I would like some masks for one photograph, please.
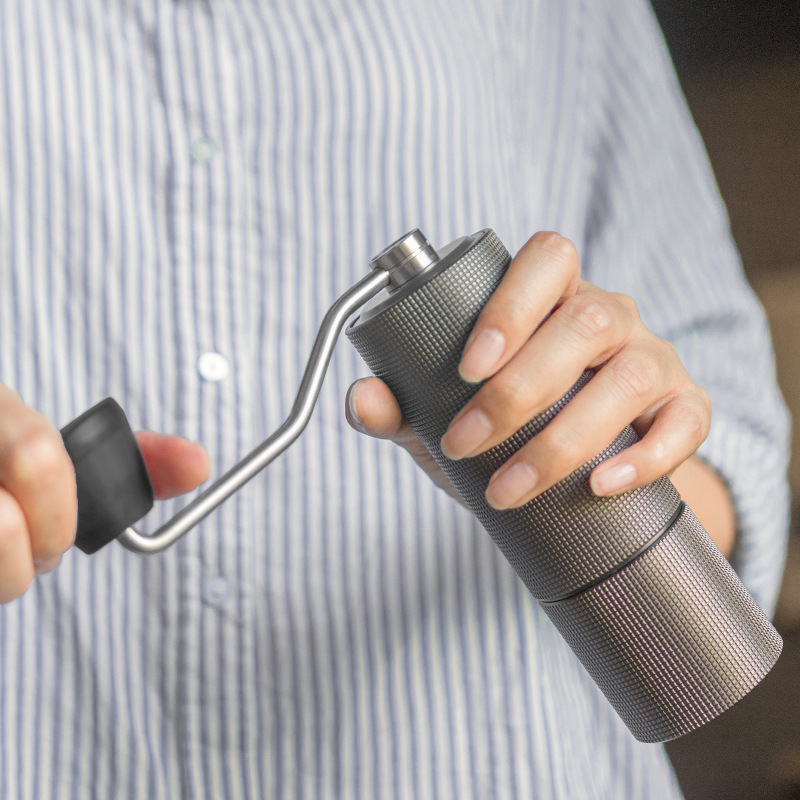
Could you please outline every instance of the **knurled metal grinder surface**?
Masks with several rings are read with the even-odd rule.
[[[347,330],[347,335],[372,371],[390,387],[410,424],[536,598],[555,603],[547,609],[551,617],[558,612],[561,632],[577,652],[579,643],[587,654],[585,663],[594,676],[616,673],[618,665],[596,641],[623,635],[642,643],[628,652],[643,652],[662,636],[674,642],[663,647],[681,649],[681,642],[709,636],[721,656],[728,652],[729,664],[774,662],[774,639],[744,637],[753,654],[741,651],[739,629],[762,628],[780,639],[757,607],[742,616],[741,585],[732,573],[694,574],[699,567],[688,557],[671,564],[648,559],[671,575],[669,585],[685,583],[690,587],[718,581],[708,601],[695,614],[666,617],[682,627],[651,630],[645,617],[640,631],[623,610],[625,603],[657,606],[685,596],[673,588],[661,597],[661,583],[654,578],[641,584],[628,598],[617,594],[618,606],[608,606],[590,627],[591,605],[584,616],[576,615],[581,603],[566,600],[593,585],[602,586],[621,569],[630,570],[681,514],[681,500],[668,478],[614,498],[596,498],[588,488],[588,476],[595,465],[636,441],[636,433],[628,426],[600,455],[523,507],[497,512],[486,503],[484,492],[493,471],[540,431],[593,376],[587,371],[565,396],[491,451],[453,462],[442,454],[439,441],[453,419],[480,387],[463,381],[457,370],[466,341],[484,305],[501,281],[511,258],[492,230],[471,236],[466,245],[363,314]],[[630,696],[631,708],[621,714],[636,736],[672,738],[712,717],[746,693],[766,670],[750,669],[751,680],[731,680],[731,670],[720,669],[719,685],[703,694],[693,690],[694,674],[677,674],[662,684],[650,679],[659,671],[655,665],[637,685],[637,666],[632,663],[615,683],[606,677],[600,687],[613,692],[612,703],[626,709],[621,698]],[[703,623],[717,604],[720,619],[730,619],[730,636],[727,627]],[[663,701],[672,722],[663,722],[662,693],[671,699]],[[664,661],[664,671],[673,670],[677,660]],[[672,552],[663,545],[664,557],[668,563]],[[713,546],[702,528],[698,535]]]
[[[599,584],[563,602],[540,604],[637,739],[646,742],[664,741],[683,735],[719,715],[748,693],[769,671],[781,653],[782,641],[687,506],[683,512],[668,534],[636,560]]]

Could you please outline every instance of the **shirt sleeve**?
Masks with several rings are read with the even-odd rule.
[[[776,383],[771,339],[763,309],[747,283],[703,145],[682,96],[661,33],[648,5],[640,0],[607,0],[586,6],[586,107],[587,219],[582,246],[585,276],[605,289],[627,292],[636,299],[643,321],[654,333],[674,343],[691,377],[708,391],[714,407],[710,434],[698,452],[726,481],[734,503],[738,526],[732,565],[766,613],[773,612],[783,567],[788,523],[788,480],[789,417]]]

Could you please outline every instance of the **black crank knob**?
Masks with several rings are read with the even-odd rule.
[[[76,471],[78,503],[78,524],[75,545],[86,554],[93,554],[147,514],[154,505],[154,492],[137,442],[123,410],[113,398],[106,398],[61,429],[63,441]]]

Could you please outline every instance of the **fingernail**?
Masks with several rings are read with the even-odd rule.
[[[456,422],[441,440],[441,448],[445,456],[451,459],[459,459],[465,457],[488,439],[492,432],[493,428],[490,418],[481,409],[472,409]]]
[[[630,486],[636,480],[637,474],[636,468],[630,463],[612,465],[606,469],[597,469],[591,474],[590,485],[595,495],[603,496],[615,494]]]
[[[502,510],[516,504],[523,497],[534,489],[539,479],[537,470],[527,462],[521,461],[501,469],[493,475],[487,487],[486,498],[490,505],[497,510]]]
[[[34,568],[36,573],[40,575],[45,574],[55,569],[59,564],[61,559],[60,555],[55,557],[39,559],[34,560]]]
[[[493,369],[504,352],[506,344],[505,338],[501,332],[495,329],[489,328],[484,330],[467,346],[459,367],[459,372],[464,380],[471,382],[478,382],[492,373]]]
[[[346,418],[351,425],[362,433],[366,433],[366,429],[357,414],[355,404],[355,397],[357,389],[361,382],[362,381],[357,381],[349,389],[346,399]]]

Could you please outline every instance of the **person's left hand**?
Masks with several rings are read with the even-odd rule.
[[[491,477],[486,493],[487,501],[497,509],[521,506],[600,453],[630,422],[642,437],[640,441],[594,468],[589,480],[595,495],[612,495],[648,484],[675,469],[693,454],[709,432],[711,408],[707,393],[689,378],[674,347],[648,330],[641,321],[634,301],[626,295],[607,292],[581,279],[578,254],[570,241],[555,233],[543,232],[534,235],[513,259],[504,278],[482,312],[467,343],[459,370],[466,382],[487,381],[454,420],[440,443],[445,456],[454,459],[474,456],[494,447],[564,395],[587,367],[597,370],[595,376],[540,433],[521,448]],[[438,485],[460,500],[460,496],[411,429],[388,388],[375,377],[355,382],[347,393],[346,414],[352,426],[372,436],[391,439],[405,448]]]

